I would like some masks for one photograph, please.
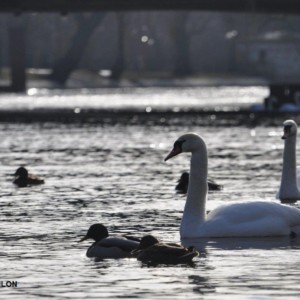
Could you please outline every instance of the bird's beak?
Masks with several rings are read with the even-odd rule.
[[[136,257],[139,253],[141,249],[139,245],[137,248],[131,251],[132,256],[133,255],[136,255]]]
[[[282,138],[283,140],[287,139],[290,133],[290,129],[288,128],[284,128],[284,132]]]
[[[180,147],[176,146],[172,149],[172,151],[166,156],[167,157],[163,160],[166,161],[175,156],[181,153],[182,151]]]
[[[90,238],[88,237],[90,236],[85,235],[87,236],[85,236],[80,240],[78,241],[81,242],[82,242]]]

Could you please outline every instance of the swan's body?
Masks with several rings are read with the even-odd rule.
[[[269,201],[258,201],[231,203],[221,206],[206,215],[207,179],[207,151],[205,143],[201,137],[196,134],[190,133],[182,136],[176,141],[172,150],[165,160],[166,160],[182,152],[191,152],[190,180],[186,202],[181,223],[180,232],[181,238],[216,237],[251,237],[274,236],[284,236],[300,234],[300,212],[297,208]]]
[[[283,159],[283,164],[281,180],[280,187],[276,197],[282,200],[287,201],[292,200],[300,200],[300,193],[299,189],[300,183],[300,168],[296,166],[296,150],[297,128],[297,124],[292,120],[288,120],[284,122],[284,133],[282,137],[285,142],[284,146]]]
[[[19,187],[24,187],[33,185],[37,185],[44,184],[44,179],[40,178],[39,177],[35,175],[29,174],[26,168],[24,167],[19,167],[14,174],[15,178],[13,182],[15,184]]]
[[[102,259],[107,258],[118,258],[131,257],[131,252],[136,249],[139,245],[139,240],[132,238],[121,236],[110,237],[107,230],[105,226],[101,224],[93,224],[89,229],[85,237],[80,240],[83,241],[90,238],[96,240],[88,249],[86,255],[88,257],[94,257]]]
[[[186,263],[191,262],[193,258],[199,255],[198,251],[194,250],[194,248],[186,248],[181,245],[173,243],[168,243],[168,244],[160,242],[154,237],[151,235],[147,235],[142,238],[139,246],[137,250],[133,251],[133,255],[137,256],[137,259],[143,262],[148,263],[160,263],[169,264]]]
[[[189,179],[189,173],[187,172],[183,172],[175,188],[178,194],[186,194],[188,189]],[[212,179],[208,179],[207,182],[209,191],[215,191],[222,190],[223,188],[223,186],[218,184],[214,181]]]

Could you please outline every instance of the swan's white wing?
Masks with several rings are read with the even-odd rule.
[[[221,206],[209,213],[206,222],[201,226],[201,230],[204,234],[204,236],[216,237],[245,236],[271,236],[288,235],[292,232],[292,227],[300,225],[300,212],[297,208],[269,201],[250,201],[248,202],[234,203]]]
[[[281,218],[287,221],[290,225],[300,224],[300,210],[292,206],[286,205],[271,201],[246,201],[244,202],[232,203],[223,205],[217,208],[210,212],[207,216],[207,221],[221,217],[229,219],[233,223],[239,224],[243,222],[249,222],[253,221],[270,216]]]

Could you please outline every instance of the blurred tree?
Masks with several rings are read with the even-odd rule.
[[[117,57],[113,66],[112,67],[112,73],[111,78],[116,80],[120,79],[121,76],[124,68],[124,45],[125,25],[125,14],[122,12],[118,12],[120,13],[116,13],[118,30],[118,48]]]
[[[64,56],[57,60],[54,65],[52,72],[50,76],[50,79],[64,86],[73,70],[75,70],[78,65],[90,38],[93,33],[95,29],[101,22],[105,16],[105,14],[77,14],[76,16],[77,24],[77,30],[74,35],[69,48],[66,52]]]
[[[191,73],[190,63],[189,50],[189,37],[187,33],[187,23],[190,12],[179,12],[177,13],[171,28],[171,33],[173,37],[175,51],[174,76],[185,76]]]

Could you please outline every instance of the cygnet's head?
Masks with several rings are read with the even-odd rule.
[[[286,120],[283,124],[283,134],[282,139],[286,140],[287,139],[290,137],[298,135],[297,134],[297,124],[292,120]]]
[[[175,142],[173,148],[170,153],[169,153],[165,159],[165,161],[166,161],[175,156],[183,152],[192,152],[204,150],[206,151],[206,147],[204,142],[203,140],[198,134],[194,133],[188,133],[179,137]]]
[[[109,236],[107,228],[103,225],[98,223],[96,224],[91,225],[87,233],[80,241],[81,242],[88,239],[92,239],[96,241],[99,241]]]

